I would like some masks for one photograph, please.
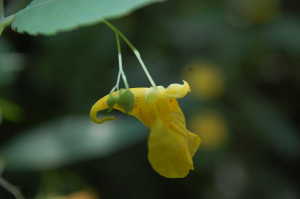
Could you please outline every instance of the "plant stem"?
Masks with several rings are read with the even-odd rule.
[[[15,17],[15,15],[11,15],[5,18],[4,7],[3,0],[0,0],[0,37],[2,33],[4,29],[4,28],[12,23]]]
[[[137,58],[142,66],[142,67],[144,70],[144,71],[146,74],[150,82],[154,89],[157,89],[157,87],[151,76],[148,71],[145,65],[142,60],[139,52],[135,49],[133,51],[135,54]]]
[[[25,199],[25,198],[21,193],[16,187],[12,185],[4,179],[1,176],[0,179],[0,185],[8,191],[13,195],[14,195],[16,199]]]
[[[1,186],[13,195],[14,195],[16,199],[25,199],[25,198],[17,188],[8,182],[1,176],[5,168],[5,164],[0,157],[0,186]]]
[[[116,36],[118,51],[119,68],[119,71],[121,71],[121,76],[122,74],[123,81],[127,90],[129,90],[129,86],[127,80],[127,79],[123,70],[122,63],[121,49],[120,47],[119,36],[117,32],[115,32]]]
[[[112,88],[112,90],[110,92],[111,95],[115,90],[117,87],[117,91],[119,91],[119,82],[121,73],[119,69],[116,85]]]
[[[141,58],[140,54],[137,50],[129,41],[120,31],[107,21],[104,19],[102,19],[103,23],[104,23],[113,30],[116,34],[120,35],[129,46],[132,50],[138,59],[144,70],[144,71],[146,74],[150,82],[154,89],[157,89],[157,87],[151,76],[148,71],[146,67]]]

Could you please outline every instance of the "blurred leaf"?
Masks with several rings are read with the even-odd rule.
[[[13,139],[1,150],[1,154],[5,160],[8,169],[25,170],[33,170],[52,169],[67,164],[93,158],[106,156],[130,146],[140,141],[147,139],[148,134],[146,128],[141,122],[132,117],[124,116],[118,118],[114,121],[107,122],[101,125],[93,123],[89,117],[85,116],[68,116],[45,124],[23,133]]]
[[[2,117],[10,121],[15,122],[19,122],[22,118],[24,113],[23,112],[22,108],[15,104],[0,97],[0,106],[2,110],[1,109],[2,115]]]
[[[253,131],[257,137],[263,140],[267,145],[271,146],[280,154],[287,154],[294,158],[299,157],[300,153],[300,139],[295,126],[291,123],[284,113],[280,112],[277,108],[273,103],[262,96],[254,89],[249,85],[241,84],[231,89],[230,96],[232,100],[236,102],[240,110],[241,110],[245,117],[254,128]]]
[[[1,106],[0,109],[0,125],[2,122],[2,115]]]
[[[283,16],[282,18],[275,23],[271,24],[267,26],[262,29],[262,33],[266,41],[267,40],[271,44],[278,48],[283,49],[288,52],[292,53],[299,52],[300,48],[300,22],[298,18],[290,16]]]
[[[84,0],[86,1],[78,0],[69,1],[65,0],[33,0],[26,8],[16,13],[16,17],[11,27],[20,33],[26,32],[31,35],[43,34],[46,35],[52,35],[59,31],[67,31],[72,30],[80,26],[92,25],[101,22],[101,18],[109,19],[121,17],[140,7],[148,5],[155,2],[162,2],[162,0],[128,0],[124,1],[116,0]]]
[[[15,73],[21,70],[22,70],[23,62],[24,64],[25,57],[23,54],[19,53],[2,53],[4,54],[0,54],[0,86],[2,86],[4,87],[9,85],[14,82],[14,80],[18,77]]]
[[[246,196],[250,196],[250,198],[259,198],[264,194],[263,198],[282,199],[295,199],[299,198],[299,193],[297,193],[298,187],[293,184],[289,181],[288,176],[280,174],[277,169],[271,169],[264,164],[259,161],[256,162],[250,161],[246,163],[248,168],[249,166],[248,174],[250,185],[248,189],[245,193]]]

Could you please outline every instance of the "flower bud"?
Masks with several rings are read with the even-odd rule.
[[[125,89],[120,89],[119,94],[119,98],[117,100],[118,105],[123,109],[126,114],[130,114],[130,113],[134,108],[135,103],[134,94],[133,95],[132,91]]]
[[[107,99],[106,103],[109,108],[108,112],[107,113],[111,112],[114,106],[117,102],[117,97],[111,94],[110,94],[108,99]]]

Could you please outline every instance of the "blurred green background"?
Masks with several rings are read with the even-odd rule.
[[[6,28],[0,39],[0,153],[2,177],[19,188],[26,198],[64,198],[73,199],[128,198],[158,199],[163,198],[219,198],[223,199],[246,198],[299,199],[300,134],[299,103],[300,89],[300,2],[296,0],[188,0],[173,0],[142,8],[125,17],[111,21],[132,43],[139,51],[156,84],[166,87],[172,83],[181,83],[184,78],[190,85],[193,92],[178,101],[187,119],[187,128],[203,140],[194,158],[194,169],[185,179],[166,179],[155,172],[147,160],[147,138],[149,130],[137,119],[115,111],[108,114],[103,111],[99,117],[114,115],[117,119],[97,126],[89,118],[90,107],[99,99],[108,93],[115,84],[118,71],[117,49],[114,32],[103,24],[83,28],[49,37],[21,35]],[[122,40],[123,65],[130,87],[149,87],[150,83],[130,48]],[[5,1],[7,14],[16,12],[30,1]],[[0,198],[10,199],[14,197],[0,186]]]

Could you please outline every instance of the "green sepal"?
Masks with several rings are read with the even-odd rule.
[[[120,108],[122,108],[121,100],[120,95],[121,91],[125,90],[126,89],[122,88],[118,91],[119,97],[117,99],[117,103]]]
[[[118,105],[123,109],[126,114],[130,114],[130,112],[134,109],[135,101],[133,92],[128,89],[129,90],[125,89],[121,89],[119,92],[119,97],[117,101]]]
[[[107,113],[111,112],[114,106],[117,102],[117,97],[111,94],[110,93],[108,100],[106,102],[109,108],[109,111],[108,109]]]

